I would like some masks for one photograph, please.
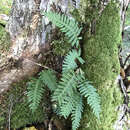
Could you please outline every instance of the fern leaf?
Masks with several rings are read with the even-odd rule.
[[[67,96],[64,100],[60,106],[60,114],[62,117],[63,115],[65,119],[66,118],[71,114],[74,107],[74,101],[72,100],[76,97],[73,97]]]
[[[54,71],[50,70],[45,70],[41,72],[40,75],[39,79],[51,90],[49,91],[54,91],[57,87],[57,81]]]
[[[75,130],[79,127],[82,114],[83,110],[83,105],[82,96],[78,95],[74,98],[77,99],[75,101],[75,106],[72,112],[72,116],[71,114],[72,120],[71,118],[72,122],[72,130]],[[78,98],[76,98],[76,97],[77,97]]]
[[[83,83],[82,81],[78,87],[80,92],[82,96],[87,97],[87,102],[90,106],[92,108],[93,112],[98,119],[99,119],[100,115],[99,117],[101,110],[101,108],[100,103],[101,103],[99,94],[97,93],[95,88],[87,81],[84,81]]]
[[[58,85],[57,89],[56,89],[52,98],[52,101],[55,101],[59,103],[60,106],[64,100],[65,97],[70,96],[73,94],[74,90],[76,90],[77,83],[76,80],[76,76],[74,72],[75,71],[70,71],[66,73],[63,73],[61,80]]]
[[[80,51],[72,50],[72,52],[71,50],[65,58],[63,62],[62,68],[64,73],[66,71],[67,71],[71,69],[73,69],[73,70],[77,68],[78,66],[76,62],[77,59],[82,65],[84,62],[84,61],[80,56],[80,54],[81,56]]]
[[[61,31],[65,33],[65,34],[69,39],[69,43],[71,43],[73,47],[75,44],[77,48],[79,45],[79,41],[81,38],[80,36],[79,38],[80,31],[81,33],[82,28],[80,28],[79,29],[78,24],[75,20],[71,19],[68,17],[62,14],[52,13],[54,12],[48,11],[50,12],[45,12],[44,15],[54,24],[58,27],[59,27]]]
[[[44,92],[43,85],[42,83],[41,85],[41,81],[37,79],[34,79],[29,83],[27,95],[28,96],[28,100],[30,104],[29,106],[33,113],[34,111],[35,113],[35,111],[37,108],[41,100],[43,92]]]

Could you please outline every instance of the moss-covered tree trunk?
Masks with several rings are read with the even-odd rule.
[[[121,114],[123,111],[117,108],[123,104],[123,97],[120,89],[118,85],[117,84],[117,77],[120,73],[120,66],[119,61],[118,48],[121,43],[122,39],[121,33],[124,25],[124,20],[126,8],[128,4],[128,1],[122,1],[121,5],[121,7],[119,2],[109,1],[111,2],[106,2],[105,6],[104,6],[100,16],[98,14],[98,18],[94,18],[95,25],[92,24],[94,27],[94,33],[91,33],[87,32],[84,37],[84,41],[83,48],[84,52],[83,55],[85,59],[86,63],[83,67],[86,74],[86,76],[93,84],[97,89],[101,97],[101,105],[102,111],[100,117],[100,121],[96,119],[93,114],[88,105],[86,103],[85,109],[79,130],[124,130],[125,128],[124,121],[121,117],[123,116]]]

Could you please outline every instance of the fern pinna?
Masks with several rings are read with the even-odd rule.
[[[84,65],[84,61],[81,57],[81,49],[79,45],[79,40],[82,38],[79,35],[82,29],[78,27],[78,23],[75,20],[69,19],[69,17],[49,11],[50,12],[45,12],[44,15],[54,24],[58,27],[59,27],[61,31],[65,33],[65,34],[69,39],[69,41],[75,49],[72,49],[65,57],[62,66],[62,72],[60,80],[58,82],[54,71],[48,69],[41,72],[38,79],[34,79],[34,81],[30,82],[29,90],[28,92],[28,96],[30,104],[30,108],[34,111],[35,111],[41,100],[41,98],[46,86],[49,88],[52,94],[52,102],[56,102],[56,103],[58,107],[56,112],[58,112],[57,114],[62,116],[66,118],[71,115],[72,125],[72,130],[76,130],[79,126],[80,124],[80,120],[82,116],[83,108],[83,99],[86,99],[86,101],[90,106],[91,107],[93,112],[98,119],[101,111],[100,104],[100,99],[99,95],[96,91],[96,90],[86,78],[85,79],[84,73],[77,62]]]

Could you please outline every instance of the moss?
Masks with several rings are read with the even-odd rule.
[[[97,18],[98,14],[99,7],[98,6],[99,0],[80,0],[80,5],[78,9],[74,9],[71,13],[72,15],[76,20],[86,24],[90,23],[93,19]]]
[[[102,112],[100,117],[100,121],[96,119],[92,112],[87,105],[86,105],[85,109],[81,123],[81,126],[79,130],[113,130],[113,126],[115,121],[117,117],[117,114],[116,107],[122,102],[121,95],[120,91],[116,84],[114,84],[116,78],[119,73],[120,69],[120,67],[118,59],[118,45],[119,45],[121,41],[120,24],[120,20],[119,11],[116,4],[111,2],[107,6],[102,13],[102,14],[96,24],[96,30],[95,35],[90,36],[85,35],[84,50],[84,54],[83,54],[86,61],[85,67],[84,65],[83,68],[85,71],[88,80],[92,81],[93,84],[97,89],[101,97],[101,104]]]
[[[6,31],[4,27],[0,26],[0,52],[2,53],[4,51],[8,51],[10,46],[10,39],[9,35]]]
[[[0,5],[0,14],[5,14],[9,15],[11,9],[12,1],[13,0],[1,0]]]
[[[13,128],[17,128],[24,127],[28,124],[39,123],[43,122],[45,115],[42,109],[42,106],[39,107],[35,112],[36,113],[32,113],[29,108],[29,102],[28,104],[26,97],[23,102],[16,104],[13,108],[13,112],[11,120],[11,127]]]
[[[55,35],[54,39],[51,44],[52,48],[52,50],[55,55],[62,56],[66,55],[69,51],[71,47],[71,44],[69,43],[68,42],[67,36],[66,38],[63,33],[60,32],[62,31],[56,30],[56,37]]]
[[[96,118],[93,114],[91,109],[90,109],[88,105],[86,105],[85,109],[81,123],[81,126],[79,130],[114,130],[113,126],[114,126],[115,121],[117,118],[117,106],[122,102],[121,97],[120,91],[115,84],[114,86],[112,81],[108,82],[101,87],[100,85],[100,89],[98,91],[99,95],[100,93],[101,99],[101,105],[102,111],[100,117],[100,121],[96,119]]]
[[[8,112],[10,108],[11,103],[12,101],[13,105],[11,113],[11,128],[18,128],[23,127],[30,124],[34,124],[38,122],[43,122],[43,120],[47,117],[44,110],[45,110],[45,102],[41,104],[38,108],[35,113],[32,113],[30,109],[29,108],[29,104],[27,100],[26,91],[26,86],[27,80],[25,80],[21,82],[16,84],[13,84],[11,89],[7,92],[4,94],[3,99],[0,105],[0,116],[2,119],[0,118],[0,129],[5,129],[8,123],[9,114]]]
[[[65,39],[63,38],[59,40],[55,40],[52,42],[53,48],[53,52],[56,56],[57,55],[63,56],[68,53],[71,47],[71,44],[63,40]]]
[[[120,23],[120,18],[118,10],[115,3],[110,3],[105,9],[96,25],[96,34],[90,37],[85,36],[87,37],[85,38],[84,53],[84,57],[86,61],[86,64],[85,71],[89,80],[92,80],[95,85],[98,86],[102,85],[104,83],[108,80],[108,81],[116,78],[117,74],[119,74],[120,67],[118,59],[118,46],[121,42]]]

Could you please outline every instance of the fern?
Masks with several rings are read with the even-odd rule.
[[[44,83],[42,84],[45,84],[50,90],[51,91],[53,92],[53,90],[54,92],[57,87],[57,81],[54,71],[50,70],[45,70],[41,72],[40,75],[39,79]]]
[[[58,86],[53,95],[52,101],[56,101],[60,104],[62,104],[63,100],[64,102],[65,97],[70,96],[72,95],[74,90],[76,90],[77,83],[76,80],[76,76],[74,72],[75,71],[70,71],[66,73],[63,73],[61,80],[58,85]]]
[[[97,93],[95,88],[86,80],[85,81],[85,77],[82,77],[82,80],[80,76],[80,82],[79,80],[80,84],[78,86],[80,92],[82,96],[85,96],[83,97],[87,98],[87,102],[90,106],[92,108],[93,112],[98,119],[101,117],[99,116],[101,111],[100,103],[101,101],[100,102],[100,97],[98,93]]]
[[[47,16],[48,19],[55,25],[60,28],[61,31],[65,33],[65,34],[69,39],[69,41],[68,42],[72,44],[72,46],[76,45],[77,48],[79,45],[79,41],[81,38],[82,37],[78,37],[82,29],[83,28],[79,28],[78,26],[78,22],[74,21],[76,20],[71,19],[68,17],[62,14],[52,13],[54,12],[48,11],[50,12],[45,12],[44,15]]]
[[[91,85],[89,81],[85,79],[84,73],[79,66],[79,64],[83,64],[85,62],[84,61],[81,57],[81,50],[79,44],[79,40],[82,38],[79,35],[82,29],[78,27],[78,23],[74,20],[68,18],[67,16],[55,13],[54,13],[50,11],[49,12],[45,12],[44,15],[47,16],[50,21],[58,27],[59,27],[61,31],[65,33],[65,35],[69,38],[69,42],[72,43],[72,46],[76,46],[76,49],[71,50],[66,56],[63,62],[62,69],[62,75],[60,81],[57,83],[56,77],[54,71],[50,70],[45,70],[40,73],[39,78],[32,81],[30,83],[28,95],[30,104],[30,108],[34,111],[35,111],[39,104],[43,93],[44,91],[44,87],[47,86],[50,90],[52,93],[52,101],[57,104],[56,105],[58,108],[57,107],[55,111],[59,113],[57,114],[60,115],[66,118],[70,115],[71,115],[72,125],[72,130],[76,130],[79,127],[82,113],[83,111],[83,99],[81,98],[86,98],[88,104],[89,104],[97,118],[99,119],[100,111],[101,113],[100,102],[100,98],[98,93],[97,93],[95,88]]]
[[[75,97],[75,107],[73,108],[72,115],[71,114],[72,120],[71,118],[72,122],[72,130],[75,130],[79,127],[82,114],[83,110],[83,105],[82,96],[81,96],[77,94],[76,98],[77,97],[76,99]]]
[[[40,82],[42,81],[33,78],[31,82],[29,82],[27,96],[28,96],[28,100],[30,104],[29,106],[33,113],[35,110],[36,110],[41,100],[44,90],[43,86],[45,86]]]
[[[78,66],[76,62],[76,60],[80,61],[78,62],[82,64],[84,63],[84,60],[80,57],[81,53],[81,51],[80,51],[73,50],[69,52],[65,58],[63,62],[62,68],[63,72],[70,70],[73,70],[77,68]]]
[[[61,105],[60,106],[60,114],[62,117],[63,115],[65,119],[66,118],[71,114],[74,107],[74,104],[75,106],[73,99],[74,101],[74,97],[73,96],[69,97],[71,96],[69,96],[65,97],[65,98]]]

